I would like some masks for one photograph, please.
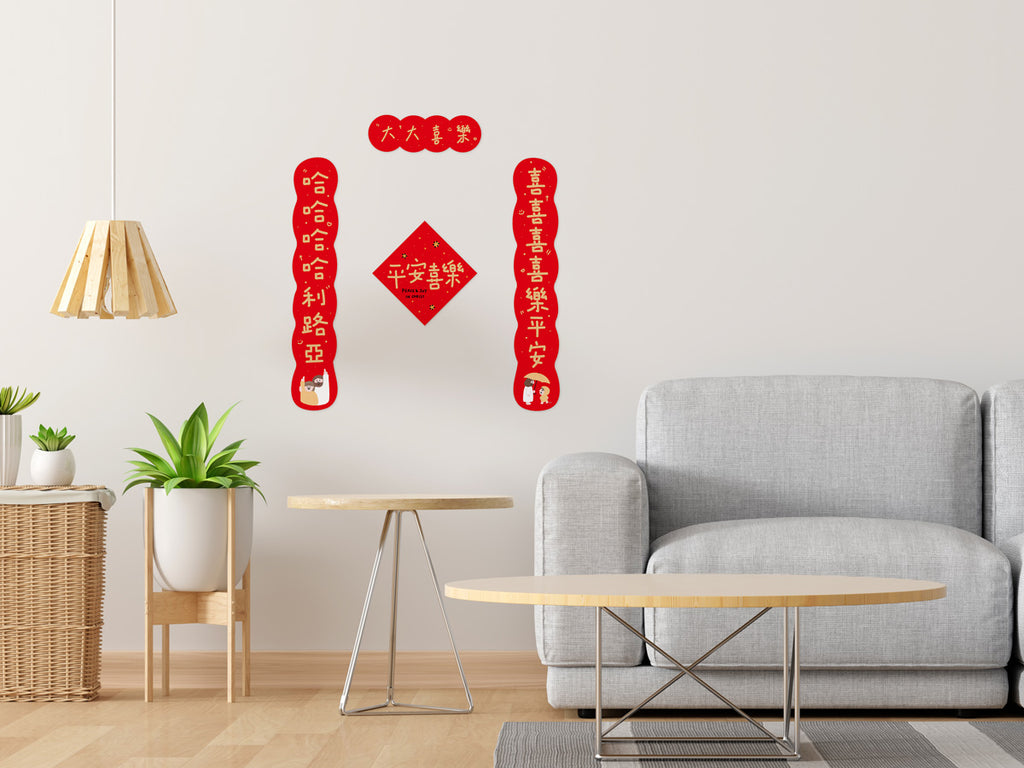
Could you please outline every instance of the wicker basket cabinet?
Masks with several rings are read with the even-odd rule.
[[[101,486],[75,486],[59,488],[32,486],[0,487],[0,701],[88,701],[97,698],[100,687],[100,635],[103,622],[106,511],[114,503],[114,494]]]

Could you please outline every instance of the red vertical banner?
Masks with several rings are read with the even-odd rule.
[[[296,287],[293,303],[295,326],[292,338],[292,348],[296,366],[291,382],[291,394],[296,405],[306,410],[319,410],[329,407],[336,400],[338,387],[334,369],[334,360],[337,346],[334,325],[337,303],[334,285],[337,269],[337,259],[334,246],[338,228],[338,213],[334,199],[339,180],[335,166],[326,158],[311,158],[299,163],[294,174],[294,186],[297,198],[293,214],[293,228],[296,240],[292,269]]]
[[[513,232],[516,242],[514,265],[516,280],[514,307],[517,323],[514,345],[517,367],[513,388],[516,402],[525,409],[533,411],[547,410],[558,402],[560,388],[555,366],[559,345],[556,324],[558,309],[555,287],[558,271],[558,260],[554,245],[558,222],[554,198],[557,181],[556,172],[551,164],[539,158],[529,158],[519,163],[512,174],[516,200],[513,218]]]

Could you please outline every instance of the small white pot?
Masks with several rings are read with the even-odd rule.
[[[21,414],[0,414],[0,486],[12,486],[16,484],[21,454]]]
[[[56,451],[44,451],[37,448],[32,455],[30,463],[30,471],[33,482],[38,485],[52,485],[56,486],[71,485],[74,479],[76,468],[75,461],[72,451],[68,448]]]
[[[196,592],[223,591],[227,590],[227,489],[174,489],[168,494],[161,488],[154,488],[154,572],[158,582],[167,590]],[[236,535],[234,545],[235,566],[234,579],[236,586],[245,571],[251,554],[253,510],[253,493],[251,488],[237,488],[235,513]]]

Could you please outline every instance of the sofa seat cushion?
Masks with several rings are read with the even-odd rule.
[[[937,581],[947,585],[947,597],[934,601],[886,605],[807,608],[801,610],[801,665],[806,668],[904,668],[971,669],[1005,667],[1010,657],[1013,596],[1009,561],[994,545],[976,535],[952,526],[919,521],[847,517],[797,517],[724,521],[694,525],[671,532],[653,541],[648,573],[789,573],[911,578]],[[652,640],[682,663],[688,663],[707,651],[757,611],[749,608],[719,609],[645,609],[645,627]],[[712,668],[781,668],[782,610],[776,608],[708,658],[701,666]],[[658,666],[670,666],[665,657],[649,649],[651,663]]]

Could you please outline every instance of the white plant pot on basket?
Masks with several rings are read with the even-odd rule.
[[[227,522],[228,490],[219,488],[211,489],[176,488],[168,494],[161,488],[153,488],[154,575],[164,589],[175,591],[202,592],[227,590]],[[251,487],[236,488],[234,557],[235,561],[234,584],[239,583],[251,556],[253,512],[253,493]]]
[[[45,451],[37,448],[31,456],[30,465],[30,471],[33,482],[38,485],[45,485],[60,486],[71,485],[74,479],[76,468],[74,456],[69,447],[54,451]]]
[[[20,461],[22,436],[21,429],[21,414],[0,414],[0,486],[12,486],[16,484]]]

